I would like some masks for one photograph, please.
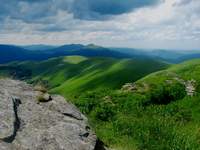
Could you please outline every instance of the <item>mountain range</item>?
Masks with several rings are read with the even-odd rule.
[[[114,51],[110,49],[93,45],[88,45],[86,46],[78,44],[73,44],[69,45],[64,45],[59,47],[47,49],[42,48],[40,46],[37,47],[36,45],[35,48],[30,46],[29,47],[28,49],[24,49],[28,46],[24,47],[9,45],[0,45],[0,63],[5,63],[13,61],[17,61],[34,60],[38,61],[39,60],[45,60],[49,58],[63,56],[74,55],[78,55],[92,57],[99,57],[97,56],[104,57],[124,58],[128,58],[132,56],[129,55],[121,52]],[[42,49],[38,49],[38,47],[39,47]]]
[[[137,58],[144,59],[148,58],[160,60],[165,61],[171,63],[178,63],[194,58],[199,58],[200,56],[200,51],[183,51],[173,50],[175,51],[169,50],[143,50],[139,49],[123,48],[107,48],[99,46],[92,44],[87,45],[75,44],[71,44],[67,45],[60,46],[40,45],[32,45],[24,46],[4,45],[0,45],[0,63],[5,63],[13,61],[17,61],[34,60],[36,61],[41,60],[45,60],[49,58],[63,56],[77,55],[89,57],[103,57],[124,58]]]

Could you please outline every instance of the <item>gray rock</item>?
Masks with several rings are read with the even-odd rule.
[[[12,100],[8,95],[8,94],[7,90],[3,89],[1,90],[0,91],[0,116],[1,120],[0,127],[0,139],[1,139],[8,136],[12,134],[13,128],[13,123],[15,119],[14,116],[13,105]]]
[[[37,97],[38,103],[41,102],[48,102],[52,100],[52,98],[50,94],[46,93],[42,93]]]
[[[43,97],[46,101],[50,101],[52,99],[50,95],[47,93],[45,93]]]
[[[124,91],[128,91],[128,92],[132,91],[136,91],[137,89],[137,87],[135,83],[125,83],[127,84],[123,85],[121,90]]]
[[[23,82],[7,79],[2,79],[0,82],[0,146],[0,150],[64,150],[94,150],[96,145],[97,137],[90,129],[87,122],[87,118],[82,114],[79,111],[76,107],[68,102],[67,103],[63,97],[56,95],[52,95],[52,101],[45,103],[37,104],[37,99],[39,92],[35,91],[33,87]]]
[[[186,89],[185,88],[186,91],[188,96],[194,96],[196,91],[196,90],[195,86],[196,82],[195,80],[190,80],[186,82],[185,81],[185,85]]]

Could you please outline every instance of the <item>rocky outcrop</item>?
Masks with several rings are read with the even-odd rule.
[[[91,130],[87,123],[87,118],[77,110],[77,108],[71,104],[65,101],[63,97],[56,95],[51,96],[52,100],[45,103],[37,103],[37,98],[40,93],[31,86],[23,82],[7,79],[3,79],[5,80],[0,80],[0,150],[94,150],[97,142],[98,141],[95,134]]]
[[[170,77],[166,80],[165,81],[166,86],[171,85],[172,85],[176,82],[180,83],[181,84],[185,87],[185,91],[187,96],[191,96],[191,97],[195,95],[196,93],[196,87],[197,85],[196,80],[193,79],[189,80],[185,80],[178,76],[177,74],[173,73],[168,73],[167,76]],[[140,83],[134,82],[136,83],[126,83],[126,84],[122,86],[121,91],[126,92],[132,92],[143,93],[148,92],[149,88],[150,90],[150,85],[146,84],[148,83],[142,82],[144,83]]]
[[[188,80],[184,80],[179,77],[174,77],[173,80],[175,80],[179,82],[180,83],[185,86],[185,91],[187,95],[187,96],[191,96],[191,97],[195,95],[196,91],[196,81],[194,79]]]
[[[149,85],[145,83],[140,84],[136,83],[126,83],[126,84],[122,86],[121,90],[125,92],[136,92],[137,91],[139,93],[144,93],[149,90]]]
[[[188,96],[194,96],[196,92],[196,87],[195,89],[196,81],[194,80],[190,80],[186,82],[185,81],[185,85],[186,89],[185,89]]]
[[[130,92],[133,91],[137,90],[137,85],[134,83],[126,83],[126,84],[122,86],[121,90],[124,91]]]

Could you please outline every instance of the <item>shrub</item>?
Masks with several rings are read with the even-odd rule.
[[[184,98],[186,95],[185,86],[182,84],[177,82],[177,83],[170,84],[166,85],[160,85],[158,86],[150,92],[149,98],[151,102],[151,103],[156,104],[167,104],[171,102],[172,101],[178,100]]]
[[[77,98],[76,97],[75,104],[78,108],[79,106],[79,108],[83,113],[88,114],[97,106],[99,101],[99,97],[93,92],[87,92],[85,93],[84,93],[80,96]]]
[[[100,103],[96,109],[95,111],[95,115],[96,119],[99,119],[103,121],[108,121],[112,119],[114,117],[115,113],[114,106],[109,102],[102,102],[104,103]]]

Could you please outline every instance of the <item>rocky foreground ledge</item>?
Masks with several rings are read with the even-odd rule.
[[[20,81],[18,81],[7,79],[1,79],[0,82],[0,150],[96,150],[97,140],[96,135],[91,131],[87,123],[87,119],[84,115],[80,113],[76,107],[69,103],[65,101],[64,97],[58,96],[52,96],[52,100],[48,102],[44,103],[38,103],[37,98],[40,93],[34,90],[32,86]]]

